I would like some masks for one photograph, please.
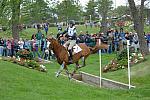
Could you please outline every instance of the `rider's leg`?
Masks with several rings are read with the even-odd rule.
[[[71,57],[73,57],[72,53],[73,47],[76,43],[76,40],[71,40],[70,43],[69,48],[68,46],[69,55],[70,53],[69,62],[73,62],[73,58]]]
[[[70,49],[69,51],[68,49],[69,55],[69,62],[72,63],[73,62],[72,59],[72,49]]]
[[[64,46],[67,50],[68,45],[70,44],[70,40],[68,40],[64,45]]]

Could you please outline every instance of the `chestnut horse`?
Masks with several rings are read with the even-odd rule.
[[[69,62],[69,55],[67,49],[62,45],[55,39],[49,36],[47,39],[50,43],[49,47],[52,51],[53,50],[54,53],[56,57],[59,64],[61,65],[60,68],[57,73],[56,76],[57,77],[59,76],[63,69],[65,69],[65,70],[67,74],[69,79],[71,79],[71,76],[68,70],[67,65],[71,64]],[[108,48],[108,45],[104,44],[99,45],[97,41],[96,46],[92,47],[94,48],[89,47],[85,44],[83,43],[78,44],[78,46],[83,50],[81,51],[80,52],[73,55],[73,63],[77,64],[76,65],[76,67],[73,73],[72,72],[72,76],[80,67],[79,68],[79,63],[78,63],[81,57],[82,59],[83,64],[82,67],[85,66],[85,60],[90,54],[95,53],[100,49],[105,48],[105,49]]]

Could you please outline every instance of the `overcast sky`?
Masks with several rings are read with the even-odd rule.
[[[113,5],[115,7],[115,4],[116,4],[116,7],[121,5],[126,5],[127,2],[127,0],[112,0],[113,1]],[[87,4],[89,0],[80,0],[81,4],[84,6]],[[115,2],[117,2],[115,3]]]
[[[112,0],[113,2],[113,7],[118,7],[116,6],[124,5],[124,7],[127,3],[128,5],[128,0]],[[79,0],[82,6],[85,6],[88,2],[90,0]],[[142,0],[134,0],[136,4],[140,4],[140,1]],[[149,1],[149,4],[146,6],[150,8],[150,4],[150,0],[148,0],[147,1],[147,2],[144,3],[147,4],[148,1]],[[64,0],[60,0],[58,1],[62,1]],[[54,0],[54,1],[55,1],[56,0]]]

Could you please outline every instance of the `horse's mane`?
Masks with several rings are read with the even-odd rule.
[[[62,46],[63,47],[56,39],[52,38],[51,41],[52,46],[53,44],[53,49],[59,50]]]
[[[51,40],[54,45],[61,46],[60,44],[56,39],[52,38]]]

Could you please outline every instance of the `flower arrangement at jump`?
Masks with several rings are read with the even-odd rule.
[[[45,66],[40,64],[40,61],[39,60],[35,60],[34,61],[32,52],[25,50],[21,50],[17,52],[16,57],[11,57],[13,58],[9,57],[5,57],[1,58],[5,61],[8,61],[19,65],[22,66],[32,69],[33,69],[43,72],[47,72],[47,70]]]
[[[27,59],[32,60],[33,59],[33,55],[32,52],[25,50],[19,50],[16,55],[16,56],[21,58],[22,60]]]
[[[112,61],[103,68],[103,72],[114,71],[118,70],[119,69],[123,69],[128,67],[128,62],[127,49],[125,49],[122,51],[118,54],[117,53],[117,57],[115,59],[111,60]],[[143,54],[139,52],[136,52],[132,53],[132,52],[128,55],[130,55],[129,62],[130,62],[130,66],[134,65],[141,62],[145,60],[145,58]]]

